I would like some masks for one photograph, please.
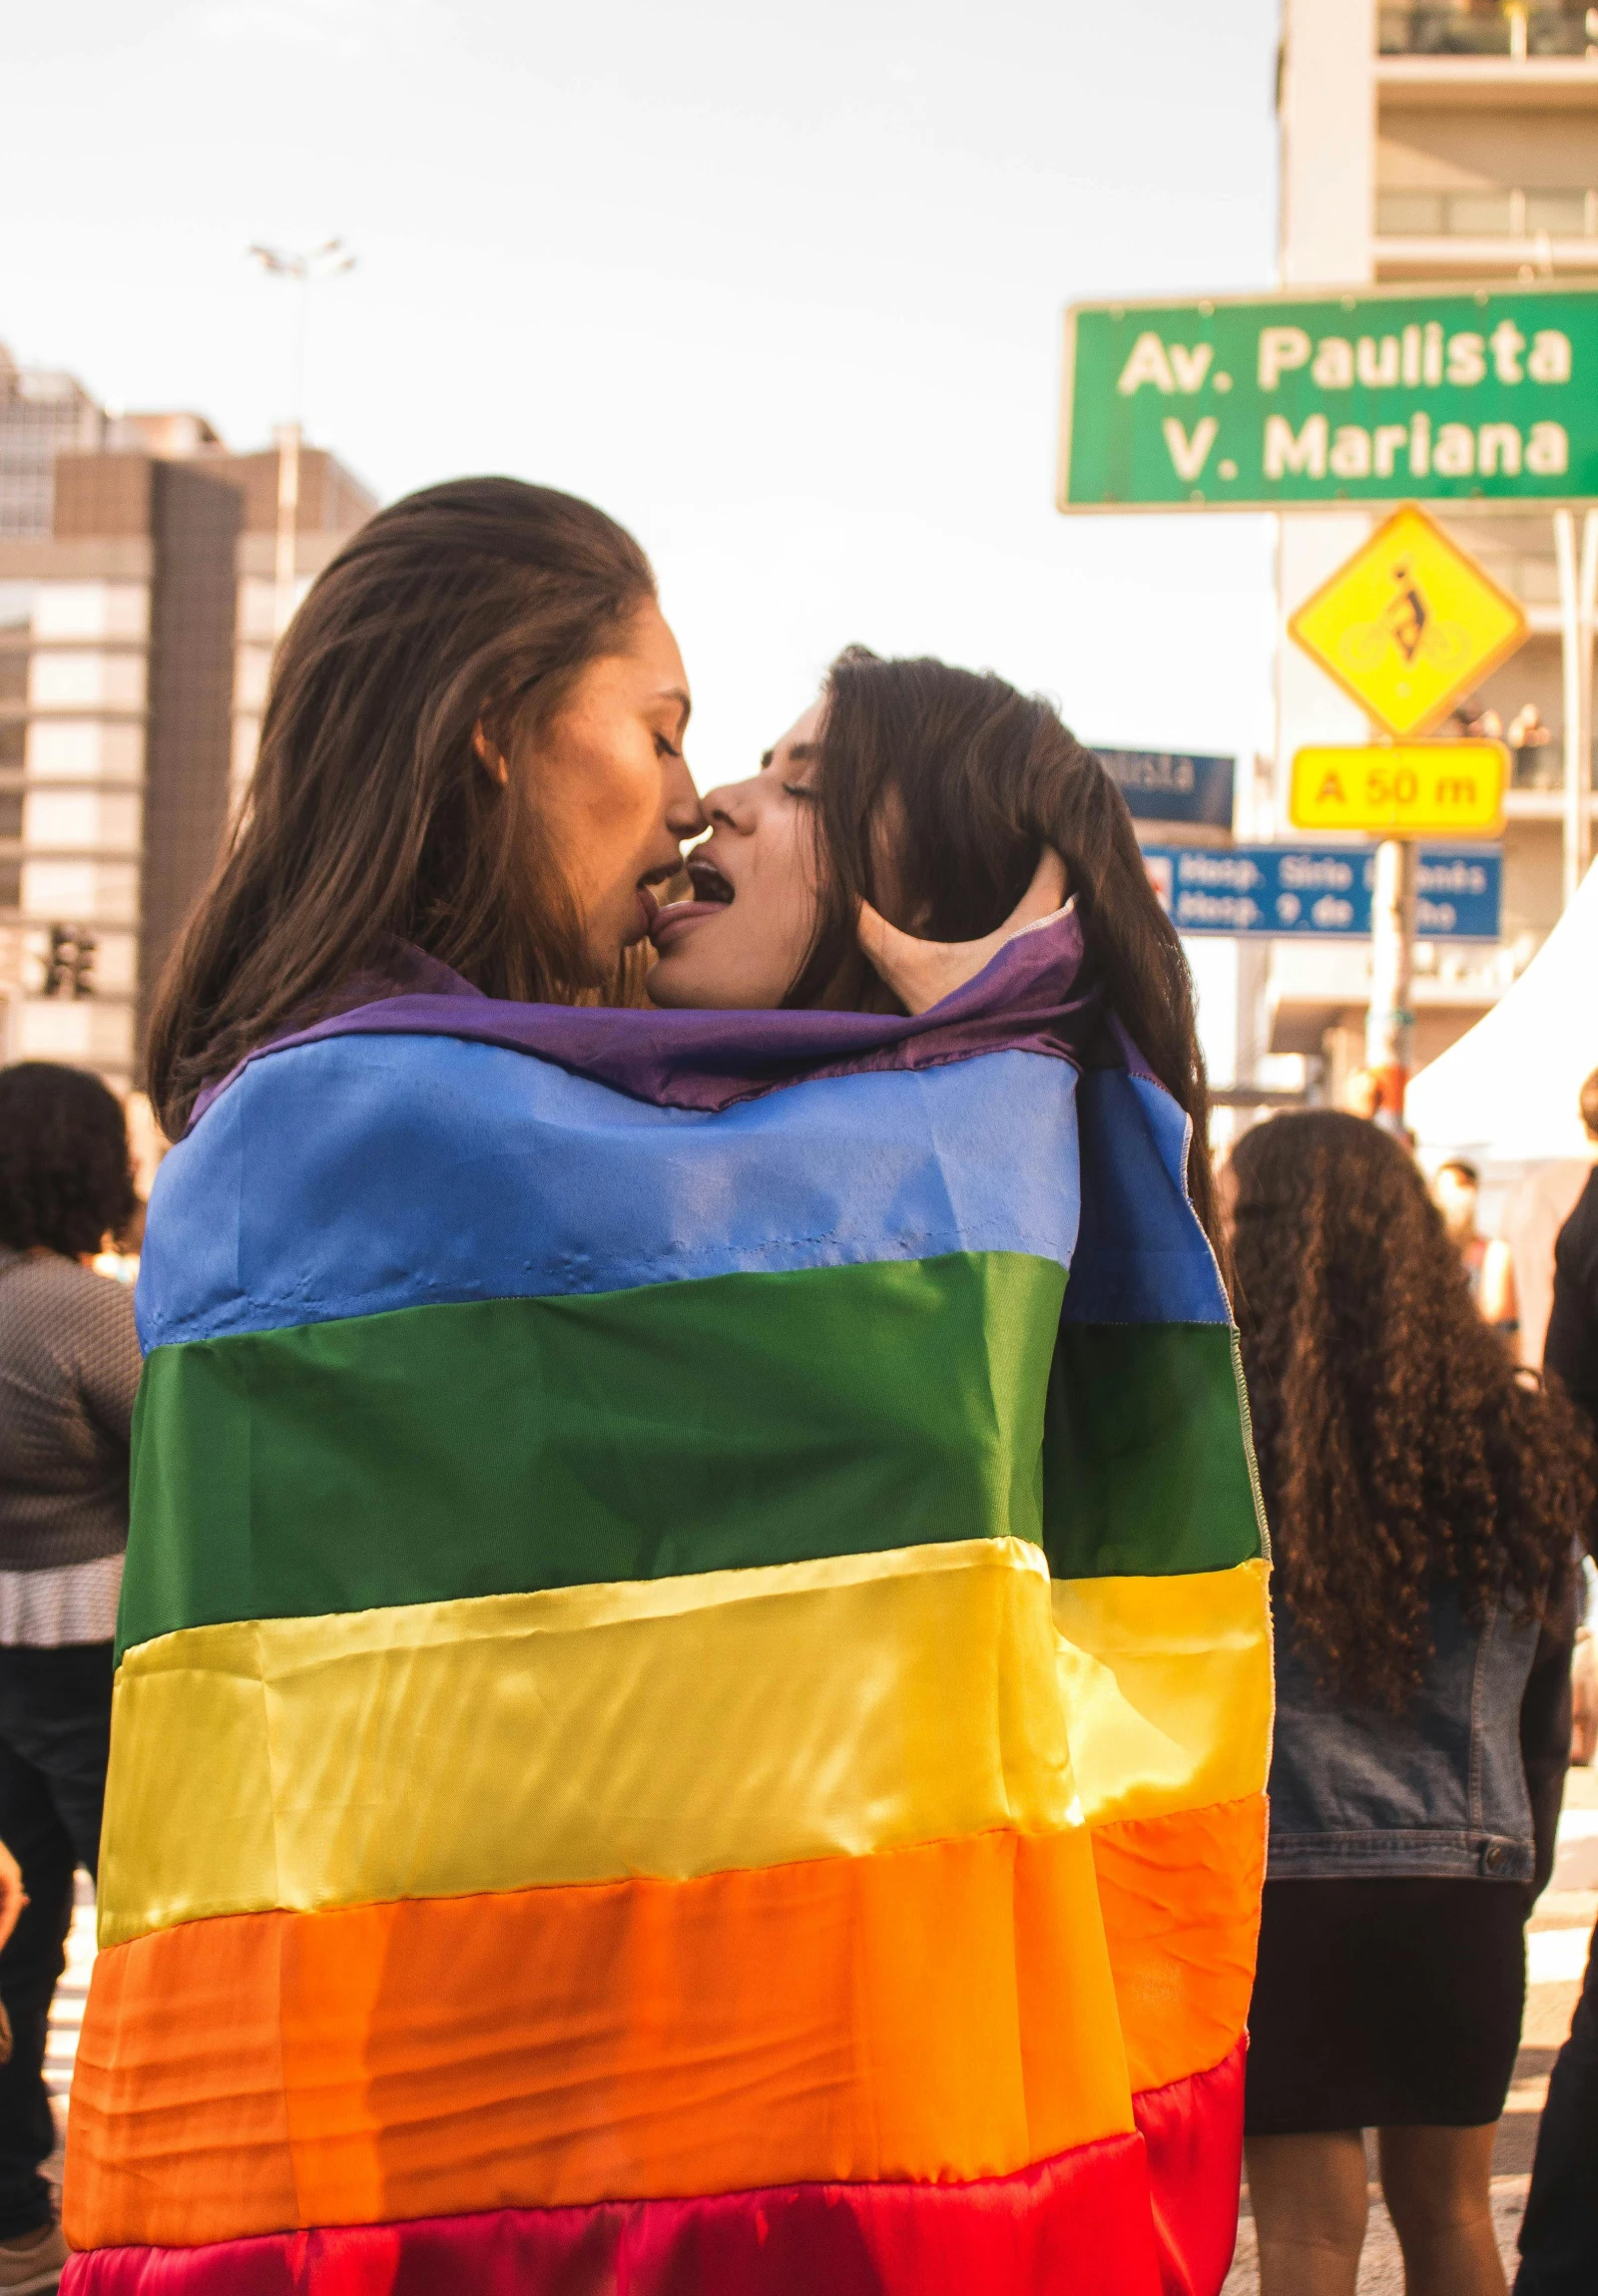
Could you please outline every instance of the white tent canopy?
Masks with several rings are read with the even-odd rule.
[[[1595,865],[1544,946],[1495,1006],[1458,1041],[1416,1076],[1406,1095],[1405,1119],[1416,1135],[1419,1153],[1428,1164],[1447,1154],[1464,1154],[1488,1168],[1591,1155],[1576,1104],[1581,1084],[1598,1066],[1598,869]]]

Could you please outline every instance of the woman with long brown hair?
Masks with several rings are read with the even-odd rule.
[[[1265,2296],[1353,2296],[1367,2208],[1363,2129],[1378,2130],[1383,2185],[1413,2290],[1491,2296],[1504,2287],[1490,2215],[1490,2152],[1517,2051],[1524,1991],[1523,1923],[1548,1874],[1568,1740],[1570,1628],[1563,1615],[1573,1542],[1592,1500],[1587,1448],[1567,1404],[1527,1383],[1475,1310],[1459,1257],[1412,1161],[1390,1135],[1352,1116],[1307,1112],[1275,1118],[1243,1139],[1229,1168],[1237,1299],[1261,1480],[1275,1547],[1279,1681],[1269,1860],[1248,2068],[1247,2153]]]
[[[969,978],[1013,930],[1039,920],[1069,894],[1105,1004],[1203,1141],[1208,1129],[1208,1092],[1191,979],[1179,939],[1151,886],[1125,802],[1103,763],[1068,730],[1055,707],[990,674],[971,673],[930,658],[888,661],[851,647],[830,668],[822,695],[767,754],[759,774],[706,796],[714,836],[689,857],[695,897],[661,910],[651,930],[659,956],[647,986],[661,1006],[827,1006],[886,1012],[919,1009]],[[1207,1233],[1218,1235],[1209,1158],[1192,1156],[1186,1182]]]
[[[392,988],[457,979],[493,997],[567,1002],[614,982],[626,951],[643,941],[657,885],[680,868],[681,841],[704,826],[682,747],[691,702],[686,675],[645,555],[629,533],[590,503],[504,477],[436,485],[378,512],[318,577],[277,650],[248,806],[166,972],[151,1025],[148,1072],[155,1110],[173,1138],[185,1131],[199,1094],[275,1036]]]

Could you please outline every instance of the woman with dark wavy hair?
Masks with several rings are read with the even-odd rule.
[[[1190,975],[1179,937],[1153,891],[1124,799],[1102,762],[1073,735],[1049,700],[1023,693],[993,674],[968,672],[931,658],[888,660],[851,646],[830,667],[821,695],[765,755],[760,773],[706,795],[713,835],[688,857],[694,897],[659,910],[651,929],[660,960],[648,977],[649,997],[662,1007],[827,1007],[879,1012],[920,1011],[972,977],[1007,937],[1074,897],[1090,967],[1108,1006],[1203,1142],[1208,1132],[1208,1090]],[[1186,1182],[1206,1232],[1218,1239],[1211,1163],[1203,1154],[1191,1157]]]
[[[1316,1113],[1280,1117],[1244,1137],[1229,1166],[1237,1304],[1265,1504],[1275,1543],[1279,1705],[1271,1781],[1271,1837],[1247,2078],[1247,2156],[1265,2296],[1353,2296],[1367,2211],[1363,2129],[1378,2130],[1383,2189],[1403,2248],[1408,2289],[1491,2296],[1505,2288],[1490,2217],[1490,2151],[1518,2047],[1524,1992],[1523,1924],[1549,1872],[1569,1733],[1570,1553],[1593,1500],[1588,1445],[1564,1399],[1529,1384],[1474,1309],[1466,1274],[1412,1160],[1388,1134],[1352,1116]]]

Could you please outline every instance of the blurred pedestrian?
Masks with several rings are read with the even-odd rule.
[[[1522,2264],[1516,2280],[1516,2296],[1589,2296],[1598,2286],[1598,1934],[1596,1930],[1570,2034],[1555,2063],[1541,2124],[1521,2238]],[[1553,1300],[1543,1361],[1598,1434],[1598,1173],[1592,1173],[1556,1244]],[[1583,1088],[1583,1115],[1591,1131],[1598,1131],[1597,1076]]]
[[[1482,1236],[1477,1225],[1480,1181],[1477,1167],[1466,1158],[1449,1158],[1436,1168],[1432,1190],[1450,1236],[1463,1261],[1473,1297],[1485,1321],[1508,1336],[1514,1333],[1517,1323],[1514,1270],[1508,1246],[1499,1239]]]
[[[55,2148],[55,2129],[42,2071],[50,2008],[72,1917],[76,1867],[96,1873],[109,1741],[113,1637],[127,1534],[130,1426],[141,1363],[130,1290],[86,1266],[136,1208],[122,1107],[97,1078],[69,1068],[31,1062],[0,1071],[0,1833],[19,1861],[26,1903],[0,1958],[0,1994],[14,2040],[9,2062],[0,2066],[0,2292],[53,2288],[67,2256],[41,2164]]]
[[[1516,1283],[1519,1355],[1528,1366],[1540,1370],[1552,1301],[1555,1245],[1558,1237],[1592,1171],[1598,1151],[1598,1071],[1592,1072],[1580,1088],[1578,1106],[1587,1145],[1586,1155],[1559,1158],[1535,1167],[1510,1190],[1498,1225],[1512,1253]]]
[[[1277,1550],[1278,1724],[1271,1776],[1271,1839],[1247,2073],[1247,2158],[1265,2296],[1353,2296],[1366,2218],[1365,2128],[1378,2130],[1382,2186],[1401,2243],[1409,2289],[1492,2296],[1504,2286],[1490,2216],[1490,2149],[1517,2052],[1524,1992],[1523,1923],[1549,1871],[1569,1732],[1570,1542],[1592,1494],[1583,1438],[1568,1404],[1528,1386],[1475,1311],[1457,1254],[1411,1160],[1387,1134],[1343,1114],[1283,1116],[1245,1136],[1230,1164],[1240,1324],[1264,1496]]]
[[[1379,1077],[1369,1067],[1362,1067],[1351,1072],[1345,1082],[1343,1098],[1345,1107],[1349,1113],[1365,1121],[1373,1121],[1381,1106],[1381,1089]]]

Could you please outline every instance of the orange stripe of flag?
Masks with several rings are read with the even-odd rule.
[[[1253,1984],[1267,1829],[1267,1802],[1263,1793],[1151,1819],[1118,1821],[1093,1829],[1091,1838],[1133,2092],[1147,2091],[1220,2064],[1245,2030]]]
[[[999,2175],[1133,2125],[1090,1838],[1076,1828],[1036,1837],[996,1832],[899,1851],[664,1882],[652,1879],[301,1913],[267,1912],[194,1922],[121,1945],[100,1956],[78,2056],[65,2214],[73,2245],[194,2244],[304,2225],[366,2223],[504,2207],[697,2194],[819,2180],[962,2180]]]

